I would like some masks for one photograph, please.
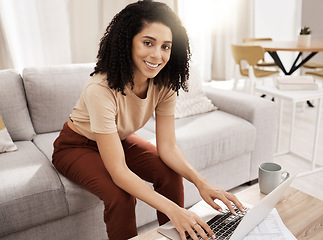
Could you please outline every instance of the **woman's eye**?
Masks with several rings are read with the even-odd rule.
[[[172,48],[168,45],[164,45],[163,48],[164,49],[166,50],[170,50]]]
[[[143,43],[147,46],[152,46],[152,43],[148,41],[146,41]]]

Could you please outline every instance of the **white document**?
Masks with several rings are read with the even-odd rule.
[[[281,219],[275,207],[268,216],[258,225],[245,237],[244,236],[243,240],[297,240],[284,224]]]

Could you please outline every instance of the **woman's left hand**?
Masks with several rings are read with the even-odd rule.
[[[242,204],[235,195],[227,192],[218,188],[215,186],[208,183],[204,183],[199,189],[200,194],[204,201],[214,208],[215,209],[221,212],[223,210],[222,209],[219,205],[214,202],[215,198],[220,200],[227,206],[231,213],[236,214],[231,204],[232,201],[238,208],[241,212],[244,212],[244,208]]]

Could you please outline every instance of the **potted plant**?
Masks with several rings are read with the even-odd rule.
[[[298,37],[298,45],[301,46],[305,47],[309,47],[311,42],[311,32],[310,27],[304,26],[305,27],[301,28],[300,33]]]

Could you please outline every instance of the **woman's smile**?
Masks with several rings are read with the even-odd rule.
[[[155,64],[145,61],[144,61],[146,65],[150,68],[154,68],[153,69],[157,68],[160,64]]]

